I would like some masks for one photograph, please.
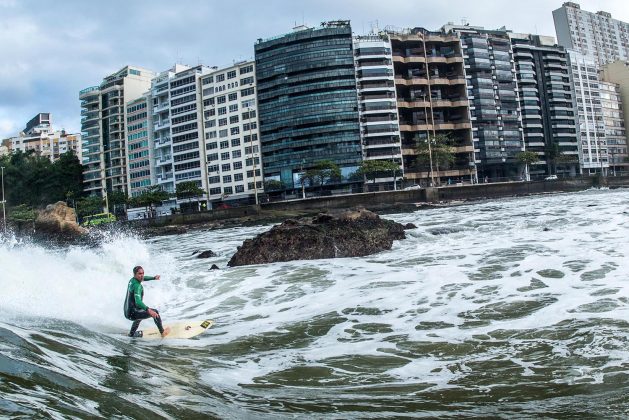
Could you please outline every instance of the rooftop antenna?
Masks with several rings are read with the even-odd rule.
[[[462,17],[461,19],[461,23],[464,27],[465,26],[469,23],[468,22],[466,17]]]

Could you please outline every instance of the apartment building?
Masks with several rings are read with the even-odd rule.
[[[553,11],[553,17],[557,36],[558,44],[568,49],[574,50],[593,59],[599,66],[618,60],[629,60],[629,24],[612,18],[610,13],[602,11],[594,13],[582,10],[579,4],[574,2],[565,2],[561,7]]]
[[[152,138],[152,126],[150,117],[151,113],[151,98],[146,94],[141,97],[131,101],[126,104],[127,148],[127,160],[128,192],[129,196],[134,197],[139,195],[148,187],[155,184],[155,173],[154,150]]]
[[[629,61],[617,61],[603,66],[599,74],[601,81],[601,102],[603,110],[603,116],[605,124],[610,158],[612,170],[616,173],[621,172],[625,173],[629,172],[628,142],[626,128],[629,121],[629,100]],[[622,116],[622,121],[617,117]]]
[[[202,106],[204,138],[209,199],[214,207],[230,203],[259,203],[259,194],[263,192],[263,175],[260,157],[260,145],[257,112],[255,66],[254,61],[244,61],[225,68],[212,68],[210,73],[203,75],[200,79],[202,94]]]
[[[362,145],[362,157],[363,161],[374,160],[394,161],[400,165],[400,171],[396,173],[379,173],[373,184],[369,184],[368,188],[376,190],[383,186],[389,189],[393,189],[393,181],[404,176],[399,121],[391,45],[388,35],[383,33],[354,37],[354,56],[358,93],[361,141]]]
[[[388,31],[391,40],[405,176],[409,181],[424,185],[438,185],[453,181],[475,181],[476,173],[475,168],[469,163],[474,162],[474,152],[463,55],[460,39],[457,34],[449,34],[427,31],[421,27],[402,31]],[[438,145],[432,140],[447,135],[455,158],[454,162],[444,162],[439,159]],[[429,160],[419,158],[418,148],[422,147],[422,143],[428,147]]]
[[[618,84],[600,81],[600,96],[607,147],[607,152],[609,159],[609,173],[614,176],[620,174],[629,174],[629,157],[628,153],[626,131],[623,114],[623,107]]]
[[[87,88],[80,91],[79,96],[81,103],[82,155],[84,186],[84,191],[93,195],[104,196],[107,191],[121,191],[128,192],[127,185],[128,178],[127,174],[126,119],[126,103],[138,98],[149,89],[151,80],[155,75],[152,71],[133,66],[126,66],[118,71],[104,78],[100,85]]]
[[[341,168],[343,180],[327,187],[349,190],[349,175],[355,173],[362,160],[362,154],[358,107],[358,97],[354,64],[352,31],[349,21],[324,22],[320,28],[298,27],[291,33],[264,40],[260,39],[255,43],[255,60],[258,95],[258,113],[264,181],[279,183],[286,192],[300,195],[301,184],[300,175],[323,160],[332,161]]]
[[[563,47],[556,45],[553,37],[525,34],[509,33],[512,45],[518,81],[518,91],[522,116],[525,146],[526,150],[536,153],[540,160],[529,167],[533,178],[556,174],[567,176],[573,176],[579,173],[579,138],[577,120],[577,108],[573,83],[571,76],[569,55]]]
[[[13,152],[18,150],[25,152],[32,150],[38,155],[49,159],[52,161],[58,160],[61,155],[69,151],[73,152],[81,160],[81,135],[78,133],[74,134],[70,134],[63,130],[55,130],[52,126],[51,117],[50,113],[39,113],[28,122],[23,130],[16,136],[7,140],[8,152]]]
[[[465,66],[467,89],[472,125],[472,134],[474,146],[474,163],[477,169],[478,177],[483,180],[507,181],[527,177],[525,165],[517,160],[517,154],[525,150],[522,123],[521,110],[513,52],[508,32],[504,30],[486,30],[481,27],[447,24],[441,29],[446,33],[455,33],[460,36]]]
[[[569,51],[571,64],[571,73],[575,88],[575,97],[577,104],[580,137],[579,146],[579,154],[582,173],[588,175],[598,173],[606,175],[609,167],[608,149],[601,100],[601,90],[597,63],[591,58],[575,51]]]

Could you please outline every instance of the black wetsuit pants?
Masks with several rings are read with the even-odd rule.
[[[148,312],[144,310],[137,310],[130,313],[130,318],[133,322],[129,334],[130,337],[134,337],[139,326],[141,321],[145,319],[151,318]],[[159,313],[156,309],[152,309],[159,315],[153,320],[161,334],[164,331]]]

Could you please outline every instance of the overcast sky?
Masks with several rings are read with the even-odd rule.
[[[295,24],[315,26],[326,20],[349,19],[356,34],[368,33],[373,26],[403,28],[420,26],[429,29],[437,29],[447,22],[462,23],[494,29],[504,26],[516,32],[526,32],[555,36],[552,11],[561,6],[562,1],[544,0],[511,1],[507,0],[252,0],[231,1],[197,0],[113,0],[101,1],[79,0],[0,0],[0,139],[16,135],[30,118],[40,112],[51,112],[54,127],[72,132],[80,132],[80,109],[78,93],[83,88],[99,84],[103,78],[128,64],[144,67],[156,71],[166,70],[176,63],[226,66],[235,61],[253,58],[253,45],[256,39],[270,37],[290,32]],[[615,19],[629,21],[629,3],[625,0],[583,0],[578,2],[584,10],[595,12],[601,9],[610,12]]]

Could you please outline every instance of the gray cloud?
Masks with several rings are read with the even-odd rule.
[[[83,88],[100,83],[103,77],[130,63],[157,71],[166,70],[176,62],[225,66],[235,61],[253,58],[253,44],[257,38],[266,38],[288,32],[297,24],[318,25],[321,21],[350,18],[355,33],[364,33],[377,23],[381,29],[389,25],[398,28],[421,26],[434,30],[449,21],[460,23],[463,18],[471,24],[493,28],[504,26],[517,32],[531,32],[554,36],[551,10],[561,6],[561,1],[533,0],[522,2],[452,0],[440,2],[420,0],[308,0],[297,1],[277,0],[230,2],[187,0],[176,2],[161,0],[111,0],[106,3],[78,0],[0,0],[0,49],[2,53],[0,64],[0,138],[12,136],[37,112],[51,112],[56,127],[78,132],[80,128],[78,92]],[[618,20],[629,20],[625,0],[587,0],[579,2],[583,9],[590,11],[607,10]]]

